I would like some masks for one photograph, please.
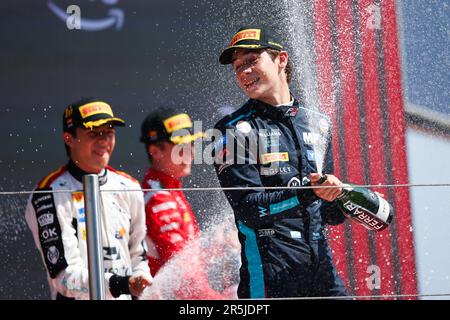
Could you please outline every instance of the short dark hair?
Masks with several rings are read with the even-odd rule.
[[[70,129],[65,131],[65,132],[70,134],[74,137],[76,138],[76,128],[74,127]],[[67,158],[71,158],[71,155],[70,148],[64,140],[64,144],[67,156],[69,157]]]
[[[285,68],[285,71],[288,84],[289,84],[292,78],[292,71],[293,67],[292,63],[290,59],[288,59],[287,64]],[[279,55],[280,51],[268,48],[261,51],[266,51],[271,57],[273,61],[278,55]]]

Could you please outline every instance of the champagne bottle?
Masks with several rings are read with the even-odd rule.
[[[386,228],[391,222],[393,218],[393,210],[391,205],[383,198],[376,193],[366,188],[361,187],[349,184],[344,184],[342,192],[335,200],[339,208],[343,213],[343,214],[361,224],[365,227],[370,230],[380,231]],[[328,178],[324,174],[317,183],[321,184]]]
[[[393,216],[393,210],[391,205],[383,198],[376,193],[366,188],[356,186],[347,184],[344,184],[342,193],[336,199],[338,206],[343,213],[348,217],[363,225],[365,227],[370,230],[380,231],[386,228],[391,223]]]

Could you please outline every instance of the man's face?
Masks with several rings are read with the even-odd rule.
[[[190,175],[193,158],[193,143],[181,144],[176,145],[168,142],[162,142],[162,143],[151,146],[149,150],[152,156],[152,164],[154,168],[169,175],[174,178],[179,179]]]
[[[280,74],[281,70],[279,57],[276,57],[273,61],[269,54],[265,51],[260,52],[243,49],[236,49],[233,55],[233,59],[232,66],[235,72],[238,85],[249,97],[253,99],[264,100],[264,98],[274,92],[279,85],[281,79]]]
[[[86,172],[98,174],[108,165],[110,158],[115,146],[115,128],[107,124],[93,129],[76,128],[76,137],[66,132],[64,134],[64,141],[69,147],[72,161],[80,168]]]

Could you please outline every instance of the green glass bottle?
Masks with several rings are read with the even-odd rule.
[[[348,217],[363,225],[370,230],[380,231],[386,228],[391,222],[393,218],[393,210],[391,205],[386,200],[376,193],[366,188],[348,184],[344,184],[342,193],[337,197],[336,201],[341,211]]]

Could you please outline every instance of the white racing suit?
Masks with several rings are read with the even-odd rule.
[[[89,289],[86,232],[86,221],[81,179],[84,173],[70,161],[69,164],[46,176],[38,185],[36,190],[47,191],[49,193],[35,193],[30,197],[26,210],[26,220],[32,232],[37,247],[40,252],[46,268],[52,299],[74,298],[79,299],[89,299]],[[107,299],[130,299],[128,284],[129,277],[143,275],[151,279],[144,244],[146,233],[143,193],[139,191],[127,191],[140,189],[139,183],[131,177],[108,166],[99,177],[100,187],[100,202],[101,226],[103,242],[104,284]],[[62,190],[79,190],[70,192],[54,192]],[[106,190],[115,190],[110,192]]]

